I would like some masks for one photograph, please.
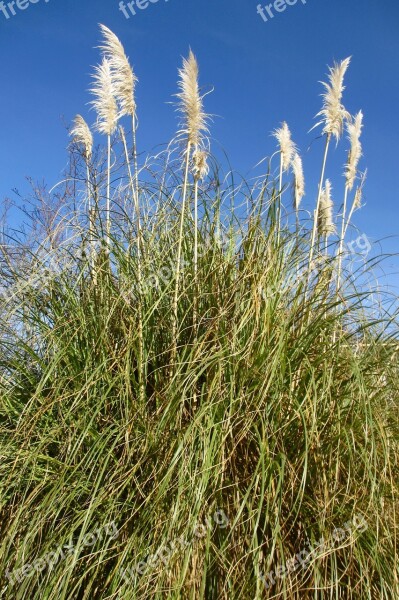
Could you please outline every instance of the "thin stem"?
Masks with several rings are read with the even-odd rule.
[[[345,226],[344,235],[344,239],[346,236],[346,234],[351,220],[354,212],[356,208],[356,201],[354,200]]]
[[[281,215],[281,202],[282,190],[283,168],[283,156],[281,152],[280,155],[280,164],[279,187],[279,193],[277,205],[277,214],[276,218],[277,224],[277,246],[279,246],[280,238]]]
[[[323,161],[320,180],[318,190],[318,194],[316,206],[316,209],[314,213],[314,218],[312,234],[310,248],[308,268],[307,282],[306,289],[309,282],[311,269],[314,253],[314,248],[318,223],[321,197],[324,180],[326,165],[329,147],[331,138],[331,134],[327,134],[326,143]]]
[[[198,309],[199,297],[198,274],[198,188],[199,182],[198,177],[195,178],[194,197],[194,291],[193,314],[194,343],[194,350],[196,350],[198,337]],[[193,398],[193,405],[196,406],[197,402],[197,388],[196,383],[194,383]]]
[[[136,117],[137,116],[133,115],[132,120],[132,125],[133,147],[133,155],[134,167],[135,185],[137,204],[138,205],[139,192],[138,171],[137,151],[136,138],[136,127],[137,129],[136,121]],[[141,232],[140,217],[138,211],[138,227]]]
[[[144,353],[143,317],[143,306],[142,302],[143,298],[142,293],[143,289],[142,282],[142,265],[141,248],[142,244],[141,237],[141,230],[138,192],[138,188],[134,181],[131,170],[126,139],[123,128],[120,127],[121,138],[123,143],[130,184],[132,192],[135,208],[137,227],[137,234],[136,238],[137,250],[137,269],[138,291],[138,327],[139,349],[139,356],[138,360],[139,364],[138,372],[139,378],[139,397],[141,405],[145,399],[145,376]]]
[[[108,135],[108,141],[107,164],[107,182],[106,205],[106,251],[109,256],[110,250],[110,233],[111,229],[110,214],[110,195],[111,173],[111,137],[112,136]]]
[[[94,243],[94,233],[95,223],[94,208],[92,204],[92,200],[90,180],[90,172],[89,161],[86,162],[87,184],[88,205],[89,225],[90,235],[89,239],[90,257],[90,271],[92,275],[94,271],[94,261],[95,263],[94,254],[95,250]]]
[[[193,316],[195,336],[197,335],[197,323],[198,317],[197,313],[198,309],[198,182],[199,184],[198,178],[195,179],[194,196],[194,305]]]
[[[342,255],[345,235],[345,221],[347,205],[348,194],[349,190],[348,185],[345,186],[345,191],[342,217],[340,239],[338,251],[338,258],[337,281],[337,295],[338,295],[341,284]]]
[[[295,205],[295,223],[296,239],[296,243],[298,249],[299,247],[299,232],[300,228],[299,211],[297,204],[296,202]]]
[[[178,298],[180,278],[181,260],[182,250],[183,232],[186,200],[188,184],[189,164],[191,149],[191,141],[187,143],[186,157],[185,172],[184,181],[182,203],[180,221],[180,225],[176,269],[176,275],[175,288],[172,309],[172,344],[173,342],[172,351],[171,362],[173,366],[176,359],[177,349],[177,331],[178,309]]]
[[[97,217],[99,220],[99,225],[102,233],[103,227],[101,219],[101,216],[99,212],[99,207],[98,190],[95,173],[94,171],[92,181],[93,203],[93,222],[95,227]],[[95,256],[96,256],[95,239],[93,239],[93,249],[92,247],[93,255],[93,267],[94,271],[93,276],[93,282],[95,286],[97,283],[97,270]]]

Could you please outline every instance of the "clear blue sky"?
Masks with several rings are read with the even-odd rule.
[[[206,109],[215,116],[212,126],[213,145],[225,148],[233,166],[245,174],[261,158],[272,153],[275,147],[269,133],[283,120],[287,121],[303,155],[308,184],[305,206],[310,208],[314,201],[316,175],[320,165],[323,142],[316,132],[308,133],[320,108],[321,79],[325,79],[328,64],[352,54],[353,58],[346,80],[345,104],[352,113],[362,109],[365,116],[363,167],[368,167],[369,174],[365,197],[366,205],[355,217],[356,226],[372,241],[399,234],[399,76],[399,0],[306,0],[302,0],[280,12],[273,8],[274,17],[265,22],[257,12],[258,0],[159,0],[127,19],[119,9],[119,0],[30,0],[17,0],[25,9],[14,8],[15,16],[7,9],[9,19],[0,11],[1,92],[0,97],[0,197],[11,196],[13,187],[26,192],[25,175],[52,184],[58,181],[67,161],[67,136],[65,127],[79,111],[92,123],[94,115],[87,107],[91,69],[98,61],[98,22],[105,23],[120,37],[139,77],[137,96],[140,123],[139,140],[142,149],[152,150],[158,143],[168,142],[176,130],[176,116],[170,102],[176,90],[177,68],[190,45],[199,59],[202,85],[216,88],[206,99]],[[332,177],[337,201],[341,199],[344,182],[337,176],[345,157],[346,145],[341,145],[332,153],[327,174]],[[386,252],[396,252],[399,247],[398,238],[392,238],[381,245]],[[399,260],[391,258],[386,264],[399,271]]]

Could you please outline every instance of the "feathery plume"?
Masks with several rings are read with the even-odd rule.
[[[352,122],[347,123],[348,138],[350,142],[351,146],[345,172],[348,189],[352,191],[357,173],[357,169],[362,153],[362,146],[360,140],[360,138],[363,126],[363,115],[362,111],[359,111]]]
[[[136,111],[135,92],[135,86],[138,80],[133,70],[125,53],[124,47],[118,38],[109,28],[104,25],[100,24],[100,28],[104,39],[103,43],[100,47],[104,56],[109,62],[111,69],[114,88],[114,93],[119,105],[120,111],[120,116],[126,115],[135,116]]]
[[[70,132],[70,136],[72,137],[72,141],[77,144],[83,146],[84,150],[84,156],[86,161],[90,161],[92,154],[93,142],[93,138],[92,134],[88,125],[82,116],[78,114],[75,118],[73,126]]]
[[[322,119],[313,127],[324,124],[323,133],[333,135],[338,142],[342,134],[343,128],[344,120],[349,120],[350,116],[341,102],[343,93],[345,87],[343,84],[345,75],[350,63],[351,57],[349,57],[339,63],[334,63],[334,67],[329,67],[329,76],[328,74],[329,83],[321,82],[326,91],[322,94],[323,100],[323,108],[316,116]]]
[[[208,132],[207,123],[207,116],[204,111],[203,106],[203,101],[199,91],[198,77],[199,73],[198,63],[192,51],[190,50],[188,59],[183,58],[183,65],[179,72],[180,79],[178,84],[181,91],[177,95],[180,101],[180,105],[178,109],[183,115],[183,128],[179,133],[186,135],[188,143],[195,147],[199,145],[201,141],[201,134]]]
[[[318,229],[320,236],[324,236],[328,237],[336,233],[336,228],[333,221],[333,202],[332,198],[331,191],[332,190],[330,181],[326,178],[325,186],[322,191],[320,202],[320,207]]]
[[[363,193],[362,192],[362,187],[360,186],[358,186],[355,193],[354,204],[354,208],[357,209],[361,207]]]
[[[291,133],[287,123],[283,121],[281,128],[276,129],[273,133],[273,135],[277,140],[280,148],[282,163],[283,171],[287,170],[291,164],[293,158],[296,151],[295,145],[291,138]]]
[[[209,167],[207,163],[207,155],[206,151],[202,150],[196,150],[193,154],[192,158],[193,162],[193,169],[192,167],[193,175],[195,180],[202,180],[208,175],[209,171]]]
[[[297,151],[295,153],[291,163],[294,176],[294,207],[297,212],[305,192],[305,182],[303,168],[302,160]]]
[[[109,60],[104,58],[101,64],[95,67],[95,72],[93,76],[94,84],[90,91],[95,96],[95,100],[90,102],[96,111],[97,115],[96,129],[101,133],[108,135],[112,135],[117,127],[118,113],[118,109],[115,97],[115,89],[112,74],[111,65]]]
[[[361,208],[362,204],[363,194],[363,190],[365,183],[367,175],[367,168],[362,175],[360,183],[356,190],[353,206],[354,210]]]

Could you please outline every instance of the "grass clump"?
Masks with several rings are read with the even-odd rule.
[[[337,239],[326,170],[330,136],[340,137],[344,122],[351,118],[340,103],[348,60],[332,68],[322,113],[326,146],[314,218],[309,225],[299,211],[305,188],[302,162],[285,123],[278,132],[280,169],[276,183],[270,170],[249,185],[233,183],[218,165],[208,173],[210,158],[196,61],[192,53],[180,72],[184,123],[177,143],[140,163],[136,145],[136,107],[133,94],[136,80],[119,40],[105,27],[107,70],[104,90],[97,70],[96,104],[108,93],[100,109],[107,149],[92,149],[89,126],[80,118],[75,123],[71,168],[61,198],[38,193],[31,237],[4,230],[1,315],[0,408],[0,590],[2,599],[82,599],[239,599],[246,598],[390,600],[399,596],[397,549],[398,467],[399,449],[397,403],[399,386],[397,310],[388,296],[365,288],[363,272],[357,279],[348,272],[342,237],[350,226],[345,213],[357,173],[346,187],[342,234]],[[283,211],[291,169],[294,173],[294,215]],[[131,139],[116,124],[123,114],[134,119]],[[361,205],[356,191],[350,215]],[[327,188],[330,203],[327,211],[322,207]],[[123,72],[129,91],[121,85]]]

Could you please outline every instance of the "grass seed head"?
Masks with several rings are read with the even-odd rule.
[[[207,161],[207,155],[206,151],[202,150],[196,150],[193,155],[192,160],[193,158],[193,175],[196,180],[202,180],[208,175],[209,171],[209,167]]]
[[[208,133],[207,118],[203,108],[203,100],[200,94],[198,79],[199,73],[198,63],[192,51],[190,50],[188,58],[183,60],[183,65],[179,72],[179,81],[178,85],[180,90],[177,96],[180,101],[178,110],[183,114],[183,126],[179,133],[185,135],[188,141],[192,146],[197,147],[200,145],[203,135]]]
[[[295,152],[292,161],[292,168],[294,175],[294,207],[297,212],[303,198],[305,194],[305,182],[303,168],[302,160],[298,152]]]
[[[96,129],[101,133],[108,135],[112,135],[117,127],[118,115],[118,109],[115,97],[115,89],[110,61],[104,58],[101,64],[95,67],[95,71],[93,77],[94,82],[93,86],[90,90],[95,98],[91,103],[97,114]]]
[[[318,225],[319,235],[322,236],[328,237],[336,233],[336,229],[333,218],[333,208],[332,191],[331,182],[327,179],[325,183],[325,186],[322,191],[320,203],[319,221]]]
[[[345,172],[348,189],[352,191],[357,173],[358,164],[362,155],[362,146],[360,140],[363,124],[363,115],[362,111],[359,111],[352,121],[347,123],[348,138],[350,142],[351,146]]]
[[[126,115],[135,116],[136,112],[135,91],[135,87],[138,80],[129,62],[122,44],[118,38],[109,28],[104,25],[100,24],[100,28],[104,39],[103,43],[100,47],[104,56],[109,62],[111,70],[115,96],[118,102],[120,110],[120,116]]]
[[[344,121],[350,119],[350,115],[346,110],[342,103],[343,92],[345,88],[344,83],[344,77],[350,63],[351,58],[349,57],[339,63],[334,63],[334,67],[329,67],[329,83],[321,82],[326,91],[322,94],[323,100],[323,109],[316,115],[322,119],[314,126],[324,125],[323,133],[334,136],[338,143],[343,131]]]
[[[74,120],[73,126],[70,132],[70,136],[72,137],[72,141],[77,144],[82,146],[84,150],[84,156],[87,162],[91,159],[93,146],[93,138],[92,134],[88,125],[84,119],[81,115],[77,115]]]
[[[291,164],[296,151],[295,143],[292,140],[290,131],[287,123],[283,121],[281,128],[276,129],[273,133],[273,135],[277,140],[280,148],[283,170],[285,171],[289,168]]]

